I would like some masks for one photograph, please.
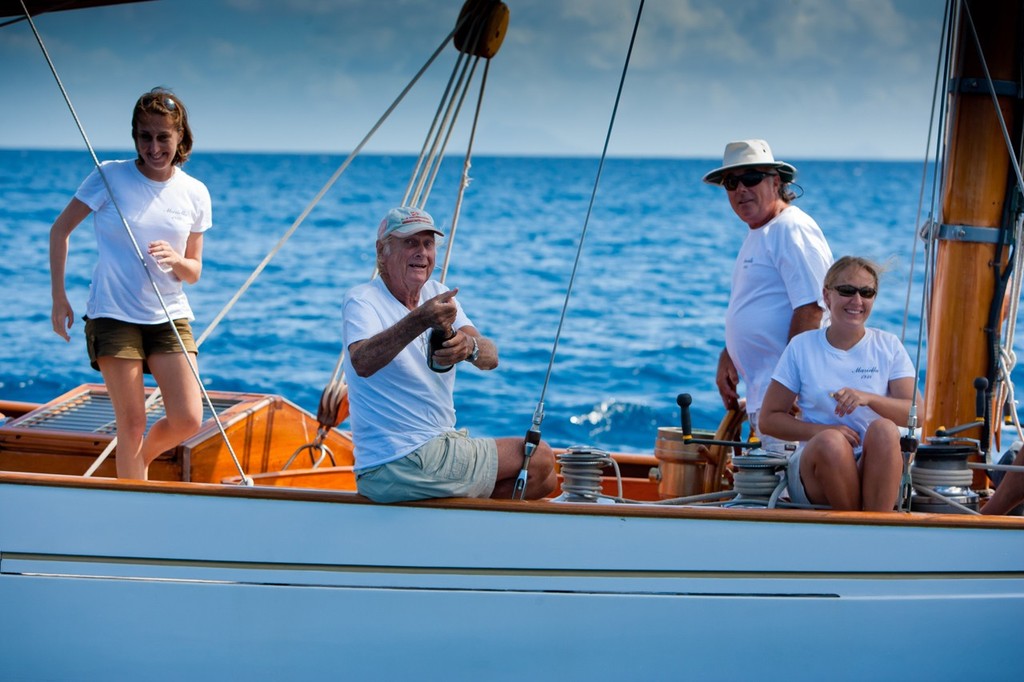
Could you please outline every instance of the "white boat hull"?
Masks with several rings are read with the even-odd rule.
[[[352,494],[286,490],[264,491],[177,484],[38,485],[39,477],[13,475],[0,482],[0,650],[6,677],[33,679],[223,678],[232,679],[301,678],[325,675],[357,679],[672,679],[718,677],[724,679],[1015,679],[1024,668],[1024,650],[1017,641],[1024,604],[1024,520],[929,516],[887,526],[862,515],[754,510],[705,510],[565,505],[546,502],[520,504],[473,501],[387,506],[358,502]]]

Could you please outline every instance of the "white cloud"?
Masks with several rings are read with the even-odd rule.
[[[81,102],[98,146],[125,147],[124,110],[142,90],[159,83],[173,87],[197,113],[208,133],[196,132],[208,145],[226,149],[321,150],[327,138],[335,145],[355,144],[454,25],[461,2],[408,0],[177,0],[46,16],[40,28],[74,97]],[[617,154],[717,156],[726,140],[756,132],[773,140],[793,139],[792,155],[817,155],[827,148],[839,157],[871,149],[888,156],[908,156],[923,145],[912,134],[926,125],[942,9],[932,0],[788,0],[770,3],[757,0],[651,0],[646,3],[612,145]],[[509,33],[492,66],[477,151],[576,154],[600,153],[638,4],[619,0],[511,0]],[[0,82],[0,98],[23,109],[4,118],[16,125],[0,126],[0,146],[78,146],[75,135],[35,124],[43,107],[52,107],[54,85],[23,26],[0,28],[0,52],[10,75]],[[415,152],[455,56],[450,49],[381,134],[382,144]]]

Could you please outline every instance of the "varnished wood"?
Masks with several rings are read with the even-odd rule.
[[[926,437],[941,427],[951,427],[975,420],[974,378],[985,375],[992,349],[985,333],[994,292],[997,265],[996,245],[943,239],[937,246],[935,283],[929,319],[927,372],[924,393],[924,418],[922,424]],[[946,181],[943,188],[941,223],[995,229],[1002,223],[1011,163],[990,93],[951,93]],[[997,81],[1019,82],[1020,74],[1015,43],[1020,13],[1020,0],[995,0],[969,3],[991,77]],[[964,17],[953,77],[985,82],[985,73]],[[997,100],[1013,138],[1018,122],[1017,98],[1005,95]],[[976,472],[975,487],[984,487],[986,483],[984,472]]]
[[[280,396],[267,396],[257,405],[252,405],[223,422],[225,431],[245,474],[258,474],[280,471],[298,449],[315,441],[319,425],[314,417]],[[208,422],[200,432],[183,443],[181,449],[190,480],[200,482],[217,482],[240,474],[226,445],[220,436],[215,424]],[[354,461],[352,442],[335,430],[330,430],[324,443],[333,453],[336,465],[352,465]],[[310,454],[304,451],[297,455],[294,464],[296,468],[310,466]]]
[[[7,471],[31,472],[62,475],[83,476],[95,460],[95,456],[88,456],[81,453],[55,453],[23,452],[7,449],[0,449],[0,470]],[[150,465],[149,475],[152,480],[182,481],[182,471],[180,462],[168,456],[156,460]],[[98,467],[92,476],[116,478],[116,459],[111,455]]]
[[[352,465],[345,466],[326,466],[317,468],[291,469],[250,475],[255,485],[260,486],[272,486],[329,490],[342,490],[356,492],[355,475]],[[237,485],[241,483],[241,476],[232,476],[221,481],[227,485]]]
[[[247,475],[280,471],[298,449],[315,441],[320,424],[310,414],[280,396],[245,393],[209,392],[213,400],[235,400],[235,404],[221,412],[219,417],[233,449]],[[113,439],[111,434],[72,432],[21,426],[15,421],[0,427],[0,469],[4,470],[74,475],[82,475]],[[173,449],[161,455],[150,467],[150,478],[156,480],[217,482],[240,474],[214,420],[208,419],[198,432]],[[333,454],[337,465],[353,465],[352,441],[334,429],[329,429],[323,442]],[[84,384],[42,405],[36,405],[20,417],[31,417],[33,411],[51,409],[86,393],[107,393],[101,384]],[[115,476],[115,459],[112,453],[96,472],[95,476]],[[295,468],[309,466],[309,454],[301,453],[296,457]]]
[[[40,403],[35,403],[19,401],[4,400],[0,400],[0,418],[6,417],[8,419],[13,419],[24,415],[39,407]]]

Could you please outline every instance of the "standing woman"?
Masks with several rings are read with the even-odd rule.
[[[824,504],[839,510],[892,511],[897,500],[903,465],[898,425],[906,425],[914,396],[916,372],[908,354],[896,335],[866,326],[878,290],[879,267],[864,258],[845,256],[834,263],[825,275],[823,295],[832,320],[827,328],[805,332],[793,338],[783,353],[773,375],[762,406],[761,425],[764,432],[781,439],[801,442],[788,465],[788,485],[792,501],[800,503]],[[798,419],[789,412],[796,398],[803,419]]]
[[[146,480],[149,463],[199,429],[202,418],[202,394],[194,372],[197,350],[189,322],[194,318],[182,287],[199,281],[202,268],[203,233],[212,226],[210,194],[204,184],[186,174],[180,167],[189,158],[194,140],[183,103],[169,90],[156,88],[138,98],[132,114],[132,132],[137,159],[105,162],[88,176],[52,226],[50,234],[50,256],[53,330],[67,341],[75,317],[65,289],[65,273],[70,233],[92,212],[99,257],[94,269],[85,318],[85,333],[91,365],[102,373],[115,413],[117,442],[116,463],[118,478]],[[166,416],[154,423],[147,436],[143,374],[152,374],[162,392]],[[138,247],[134,245],[121,216],[130,228]]]

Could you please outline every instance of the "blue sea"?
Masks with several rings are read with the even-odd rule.
[[[719,160],[608,159],[603,170],[570,297],[567,293],[599,164],[598,158],[539,158],[479,157],[473,162],[446,278],[481,332],[497,341],[501,365],[490,373],[460,366],[456,391],[458,423],[476,435],[516,435],[525,432],[543,394],[543,437],[557,445],[583,444],[624,452],[651,451],[659,427],[679,424],[676,396],[685,391],[694,395],[694,424],[714,427],[724,413],[714,382],[733,261],[747,229],[733,214],[722,189],[699,181]],[[201,347],[200,371],[208,389],[282,394],[313,413],[342,351],[340,303],[345,290],[372,277],[376,226],[386,209],[400,203],[415,163],[415,157],[368,155],[357,158]],[[88,363],[79,319],[69,345],[51,331],[47,231],[93,164],[87,152],[0,150],[0,277],[4,291],[0,308],[0,399],[42,403],[82,383],[102,381]],[[923,272],[922,248],[914,242],[922,177],[922,163],[786,159],[798,166],[803,196],[795,202],[818,221],[837,256],[857,253],[888,265],[871,324],[905,336],[910,356],[917,357]],[[205,237],[203,279],[187,289],[200,335],[294,222],[345,158],[339,155],[196,153],[185,169],[208,185],[214,201],[214,227]],[[67,286],[77,317],[84,313],[95,247],[90,220],[72,234]],[[462,157],[444,162],[426,206],[441,225],[452,222]],[[552,354],[563,305],[567,313],[552,362]],[[123,151],[100,153],[100,159],[132,157]]]

